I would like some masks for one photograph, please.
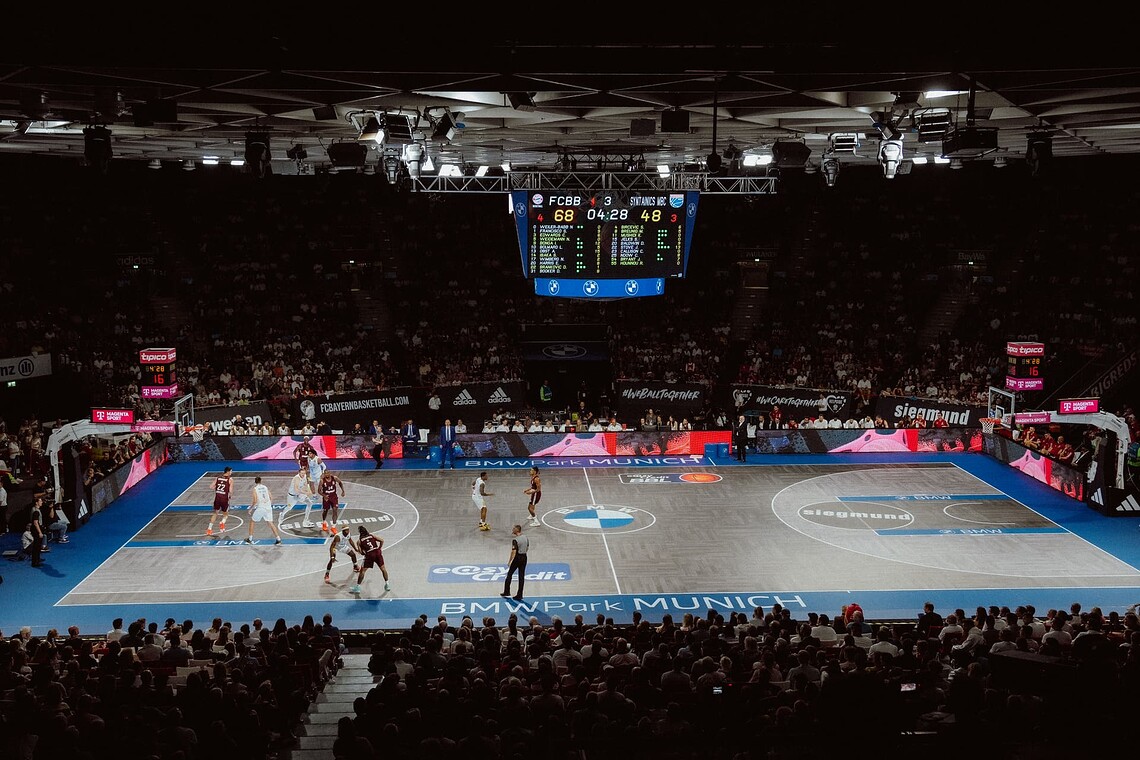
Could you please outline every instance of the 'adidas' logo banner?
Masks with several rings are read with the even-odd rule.
[[[1130,494],[1116,507],[1116,512],[1133,512],[1140,511],[1140,502],[1138,502],[1136,497]]]
[[[526,402],[528,397],[525,385],[521,380],[514,382],[471,382],[439,389],[439,394],[443,402],[440,412],[445,416],[450,416],[453,421],[458,417],[464,420],[468,427],[481,427],[482,420],[501,407],[509,412],[519,410]],[[538,388],[533,391],[533,404],[538,402]]]

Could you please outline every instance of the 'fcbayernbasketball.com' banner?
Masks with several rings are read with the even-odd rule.
[[[351,430],[354,424],[359,423],[366,429],[375,418],[386,425],[392,425],[415,414],[412,401],[419,397],[410,386],[376,391],[365,391],[303,397],[294,401],[293,419],[298,421],[294,427],[300,427],[307,422],[317,425],[323,422],[338,430]]]

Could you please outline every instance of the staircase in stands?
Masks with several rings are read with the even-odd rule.
[[[343,717],[354,717],[353,702],[358,697],[365,697],[375,684],[375,678],[367,668],[370,654],[344,654],[342,658],[344,665],[327,682],[310,706],[307,714],[303,719],[297,745],[281,755],[281,760],[329,760],[332,756],[332,747],[337,735],[338,721]]]

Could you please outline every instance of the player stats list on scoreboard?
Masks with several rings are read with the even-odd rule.
[[[615,277],[667,276],[681,271],[683,267],[683,230],[681,226],[657,226],[632,222],[608,222],[598,225],[563,223],[536,223],[532,228],[531,274],[540,277]]]

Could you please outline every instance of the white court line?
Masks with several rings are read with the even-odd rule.
[[[116,550],[108,555],[101,563],[76,584],[62,597],[55,602],[52,607],[59,606],[59,602],[72,593],[77,593],[73,590],[81,585],[88,579],[97,572],[120,551],[122,550],[153,522],[156,517],[164,512],[168,506],[180,500],[195,485],[203,479],[205,473],[201,473],[198,477],[189,484],[176,498],[143,524],[141,528]]]
[[[974,524],[987,525],[1016,525],[1012,522],[996,522],[975,520],[971,520],[953,515],[948,511],[954,506],[958,506],[964,504],[980,504],[983,502],[975,501],[962,501],[957,504],[950,504],[943,508],[943,514],[949,518]]]
[[[620,583],[608,544],[604,529],[599,530],[615,582],[615,587],[618,589],[616,593],[621,594]],[[590,496],[590,504],[593,506],[598,506],[595,500],[590,482],[587,467],[582,467],[583,471]]]
[[[275,583],[318,574],[322,576],[325,571],[323,565],[318,569],[304,572],[293,575],[249,583],[242,583],[231,585],[192,589],[163,589],[153,590],[133,589],[120,592],[116,591],[94,591],[88,592],[70,591],[64,596],[92,595],[103,594],[107,595],[146,594],[162,593],[167,594],[193,593],[246,587],[268,583]],[[367,484],[354,483],[354,485],[376,490],[394,497],[404,502],[411,508],[414,515],[414,521],[407,534],[389,543],[385,540],[385,548],[393,547],[412,535],[420,523],[420,514],[418,510],[410,500],[391,491]],[[322,599],[279,600],[275,599],[261,599],[243,603],[255,603],[285,601],[322,601]],[[126,543],[101,563],[100,567],[108,561],[134,539],[133,535]],[[324,557],[328,557],[327,541],[319,546],[320,551]],[[218,547],[238,550],[247,550],[244,544],[240,546],[226,547]],[[179,495],[179,499],[195,484],[193,483]],[[155,547],[151,550],[165,551],[168,547]],[[146,546],[131,550],[134,551],[146,550]],[[65,606],[99,606],[97,605],[61,605]],[[280,551],[286,547],[275,548],[271,551]],[[260,548],[261,543],[248,548]],[[314,548],[318,548],[317,544],[309,544]],[[183,604],[181,600],[171,604]],[[264,547],[271,548],[271,544],[265,544]],[[58,601],[52,606],[60,606]],[[195,483],[201,480],[201,475]]]
[[[1083,537],[1075,533],[1042,514],[1028,505],[1011,496],[987,481],[983,480],[975,474],[961,467],[952,461],[952,465],[972,478],[992,488],[1016,503],[1022,506],[1052,524],[1063,529],[1070,535],[1082,541],[1099,552],[1108,556],[1140,573],[1140,570]],[[1038,481],[1034,478],[1033,480],[1054,491],[1049,484]],[[1015,471],[1023,477],[1030,477],[1012,467],[1010,469]],[[1059,490],[1058,493],[1064,496]]]
[[[965,567],[944,567],[894,558],[886,558],[879,555],[838,544],[808,533],[791,524],[776,512],[775,503],[785,491],[814,480],[833,477],[836,473],[825,473],[787,485],[771,498],[770,509],[776,518],[787,527],[811,540],[839,550],[882,561],[887,561],[927,569],[1011,578],[1039,578],[1040,574],[1026,575],[1016,575],[1008,573],[989,572]],[[1092,574],[1088,575],[1065,573],[1065,577],[1074,578],[1092,577],[1097,578],[1124,577],[1136,577],[1130,574]],[[992,485],[965,470],[957,468],[975,480],[1016,501]],[[1126,566],[1131,566],[1100,548],[1086,541],[1099,551]],[[1026,507],[1053,525],[1061,528],[1076,538],[1081,538],[1031,509]],[[854,473],[879,471],[878,467],[865,469],[855,469],[847,471]],[[923,469],[944,469],[942,468],[908,468],[908,470]]]

